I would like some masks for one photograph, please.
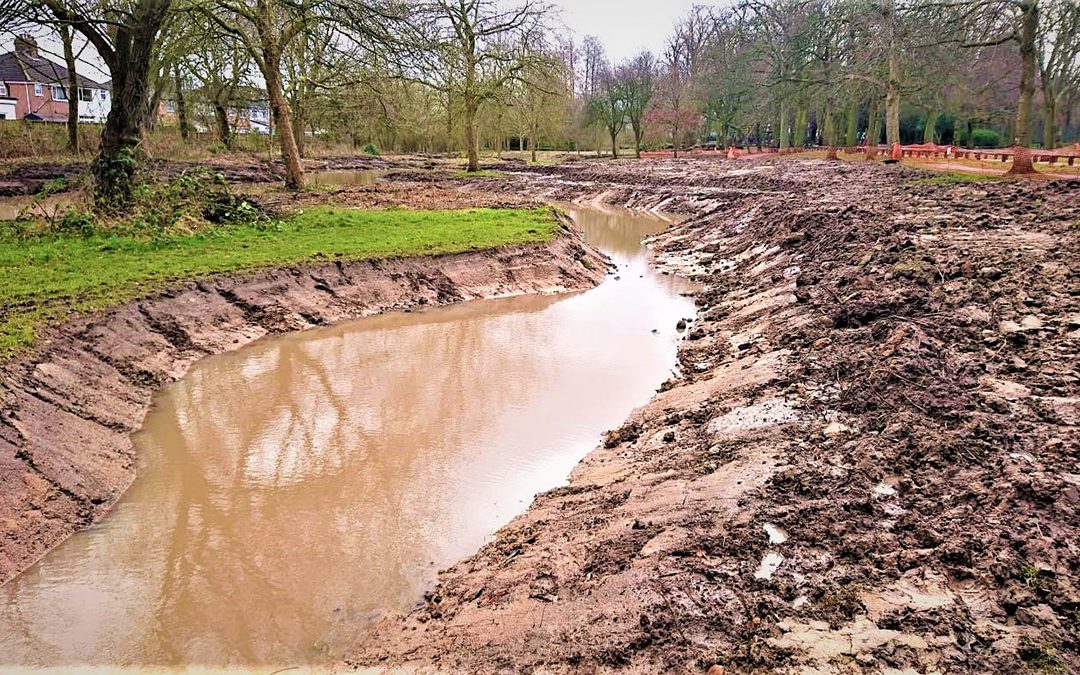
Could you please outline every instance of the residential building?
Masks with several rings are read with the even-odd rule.
[[[83,122],[104,122],[111,107],[111,94],[107,85],[77,74],[78,92],[68,92],[68,72],[66,68],[39,54],[38,47],[34,38],[20,35],[16,40],[14,51],[0,55],[0,119],[22,119],[34,121],[65,122],[68,118],[68,95],[77,95],[79,102],[79,119]]]

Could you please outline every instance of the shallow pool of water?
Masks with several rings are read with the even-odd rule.
[[[677,320],[694,312],[683,281],[653,272],[639,240],[666,225],[660,218],[617,210],[573,210],[588,237],[616,261],[619,270],[596,289],[567,296],[526,296],[473,302],[421,312],[389,314],[267,340],[199,362],[184,379],[163,389],[136,440],[140,461],[139,478],[107,518],[65,542],[35,566],[0,590],[0,665],[127,665],[289,666],[332,659],[378,614],[412,607],[434,580],[436,570],[468,555],[529,504],[535,493],[563,484],[572,467],[635,407],[645,403],[676,366]]]

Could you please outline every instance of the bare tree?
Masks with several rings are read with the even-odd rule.
[[[1057,116],[1059,108],[1069,95],[1080,86],[1080,4],[1070,0],[1052,0],[1044,6],[1043,19],[1039,28],[1038,45],[1039,57],[1039,73],[1044,107],[1043,146],[1049,148],[1055,148],[1058,141],[1057,128]]]
[[[611,142],[611,153],[613,158],[618,159],[618,136],[626,126],[627,122],[626,101],[625,91],[619,79],[611,71],[609,66],[601,71],[596,93],[589,99],[587,106],[587,120],[589,124],[599,126],[606,130]]]
[[[619,67],[615,76],[619,83],[622,93],[627,121],[633,132],[635,143],[635,156],[640,158],[642,143],[645,134],[646,114],[657,90],[657,79],[655,58],[649,51],[643,51]]]
[[[460,101],[465,133],[469,172],[479,171],[479,139],[477,121],[481,106],[498,97],[508,82],[517,79],[536,55],[519,48],[526,36],[542,32],[549,12],[547,7],[531,0],[519,5],[508,7],[494,0],[431,0],[421,3],[413,17],[414,32],[410,41],[418,47],[403,69],[405,76],[440,91],[447,97]]]

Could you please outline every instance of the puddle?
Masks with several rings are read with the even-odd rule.
[[[784,529],[771,523],[766,523],[763,527],[771,544],[783,544],[788,540],[789,536]]]
[[[676,366],[677,321],[694,313],[684,281],[652,271],[640,239],[666,226],[658,217],[571,208],[592,240],[615,260],[619,271],[593,290],[565,297],[530,296],[474,302],[417,313],[384,315],[269,340],[198,362],[186,378],[162,391],[136,440],[140,462],[138,480],[109,516],[89,530],[74,536],[0,591],[0,665],[67,667],[71,665],[283,667],[332,661],[380,613],[411,608],[434,581],[436,570],[475,552],[495,530],[526,509],[535,493],[563,484],[572,467],[634,408],[645,403]]]
[[[784,560],[783,556],[775,552],[769,552],[763,558],[754,574],[755,578],[769,580],[778,569]]]

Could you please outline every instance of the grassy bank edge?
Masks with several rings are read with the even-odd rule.
[[[269,224],[232,226],[194,233],[156,237],[102,236],[85,237],[57,235],[28,239],[0,238],[0,363],[33,348],[43,326],[64,320],[75,314],[103,310],[156,293],[170,286],[215,276],[309,263],[382,259],[449,254],[552,241],[560,226],[552,208],[438,210],[434,211],[366,210],[322,206],[303,210],[286,220]]]

